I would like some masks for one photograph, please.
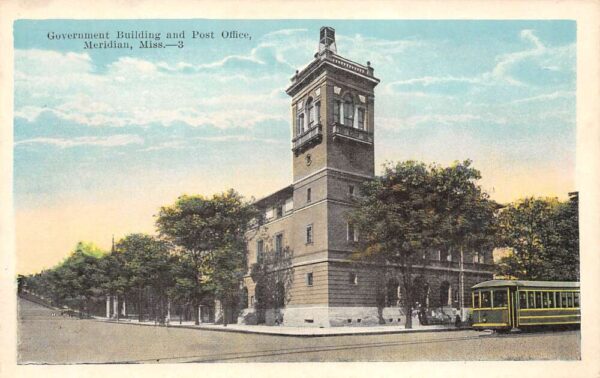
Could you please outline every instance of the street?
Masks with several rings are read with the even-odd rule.
[[[213,331],[141,326],[100,322],[52,315],[52,310],[19,298],[18,347],[18,364],[129,363],[225,362],[268,362],[383,361],[413,361],[424,360],[441,361],[464,360],[576,360],[580,358],[580,330],[497,335],[486,332],[466,331],[368,335],[334,336],[307,338],[249,334]]]

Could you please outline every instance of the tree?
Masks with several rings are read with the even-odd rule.
[[[537,280],[579,280],[578,200],[576,196],[566,203],[560,202],[555,198],[539,198],[529,197],[510,204],[502,211],[499,217],[500,228],[498,236],[499,244],[510,248],[511,253],[500,261],[497,268],[499,274],[520,279]]]
[[[349,214],[349,220],[359,232],[359,244],[355,258],[369,260],[383,266],[395,266],[401,271],[401,288],[404,299],[403,303],[406,316],[406,328],[412,328],[412,311],[414,304],[414,295],[413,280],[416,272],[413,266],[423,263],[423,255],[432,247],[440,244],[438,232],[442,220],[438,211],[440,204],[440,197],[436,190],[436,182],[432,173],[433,167],[414,161],[385,165],[383,175],[361,185],[361,196],[356,199],[356,209]]]
[[[167,243],[145,234],[130,234],[118,242],[116,246],[115,257],[121,259],[123,268],[123,279],[127,281],[127,286],[137,292],[138,301],[139,321],[143,321],[143,299],[144,293],[148,292],[148,296],[158,300],[151,303],[158,314],[157,318],[163,321],[166,307],[167,293],[173,285],[173,276],[171,272],[171,258]]]
[[[465,252],[484,249],[493,250],[497,228],[497,220],[496,213],[500,206],[489,198],[488,194],[484,192],[478,182],[481,178],[480,172],[471,166],[471,161],[467,160],[463,162],[456,162],[448,167],[434,166],[432,170],[436,186],[435,190],[439,199],[437,211],[440,219],[439,235],[449,254],[453,251],[458,251],[460,255],[460,263],[462,264]],[[462,286],[460,290],[460,307],[464,307],[464,279],[461,272],[460,281]]]
[[[174,205],[161,208],[156,222],[160,235],[180,247],[179,255],[192,269],[193,277],[185,282],[190,287],[192,304],[196,310],[205,292],[203,286],[209,286],[221,303],[225,312],[239,295],[240,283],[246,268],[246,234],[251,220],[257,217],[257,211],[232,189],[224,193],[214,195],[211,199],[200,196],[180,196]],[[198,313],[195,311],[195,321],[199,324]],[[226,323],[228,313],[224,313],[224,325]]]
[[[357,208],[348,217],[361,236],[355,257],[376,262],[384,266],[393,266],[400,270],[403,304],[406,315],[406,328],[412,328],[412,312],[415,301],[422,297],[422,279],[417,279],[421,272],[414,270],[416,265],[424,266],[426,262],[424,258],[432,248],[446,248],[451,251],[455,249],[461,251],[491,245],[495,228],[495,211],[497,206],[476,182],[481,178],[479,171],[471,167],[471,162],[467,160],[447,167],[411,161],[385,165],[383,175],[365,183],[361,189],[361,196],[356,199]],[[377,295],[378,306],[384,306],[384,291],[380,288]],[[381,276],[381,284],[395,278]]]

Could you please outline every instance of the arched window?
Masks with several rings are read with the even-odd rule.
[[[349,93],[344,96],[343,103],[343,118],[344,116],[343,125],[348,126],[352,127],[353,126],[354,116],[354,105],[352,97]]]

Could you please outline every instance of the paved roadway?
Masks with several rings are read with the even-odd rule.
[[[58,364],[83,363],[230,362],[368,361],[467,360],[501,360],[564,359],[571,360],[580,358],[580,334],[578,330],[507,335],[496,335],[473,331],[467,331],[303,338],[143,326],[109,323],[56,316],[51,316],[52,311],[31,302],[19,299],[19,333],[18,362],[22,364],[37,363]]]

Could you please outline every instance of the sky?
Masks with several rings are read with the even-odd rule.
[[[290,98],[284,93],[294,72],[309,63],[318,47],[319,28],[325,25],[335,27],[338,54],[364,65],[369,60],[381,82],[375,90],[375,138],[376,172],[385,161],[419,160],[444,164],[469,158],[482,174],[481,186],[497,201],[509,202],[525,196],[556,196],[563,199],[575,188],[576,78],[576,23],[571,21],[518,21],[204,20],[91,21],[57,20],[20,20],[15,23],[14,189],[17,241],[17,272],[34,273],[59,263],[81,239],[109,248],[113,234],[116,239],[133,232],[154,232],[154,216],[161,206],[172,204],[180,194],[210,194],[233,188],[248,198],[259,198],[292,183]],[[140,49],[135,41],[133,49],[84,49],[83,41],[48,39],[48,33],[143,31],[161,32],[163,41],[166,33],[185,31],[184,48]],[[250,39],[221,38],[222,30],[249,34]],[[191,39],[192,32],[214,32],[215,39]]]

